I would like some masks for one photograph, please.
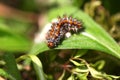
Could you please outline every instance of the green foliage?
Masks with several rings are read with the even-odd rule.
[[[54,9],[49,13],[49,20],[56,18],[58,15],[63,16],[63,14],[65,14],[69,16],[72,15],[73,17],[83,21],[83,22],[85,29],[84,31],[79,34],[75,34],[73,35],[68,39],[64,40],[62,44],[57,47],[56,49],[89,49],[98,50],[104,52],[120,59],[120,52],[119,54],[120,49],[119,45],[107,34],[109,33],[107,33],[103,30],[101,26],[100,26],[96,23],[87,15],[81,11],[78,11],[78,9],[73,7],[64,7],[60,8]],[[43,41],[42,43],[38,44],[35,45],[30,53],[33,54],[38,54],[44,51],[49,50],[49,49]]]
[[[38,79],[39,80],[45,80],[45,77],[43,71],[42,64],[38,57],[34,55],[24,55],[17,59],[17,62],[23,60],[24,59],[28,59],[29,58],[33,63],[34,68],[36,72]]]
[[[11,76],[7,73],[7,72],[2,69],[0,69],[0,76],[2,76],[9,79],[14,80],[16,80]]]
[[[22,79],[19,72],[17,68],[17,66],[14,55],[10,53],[4,55],[4,61],[7,63],[5,65],[7,69],[8,74],[12,76],[13,79],[11,80],[17,80],[15,79],[20,80]],[[12,64],[12,65],[11,66],[11,64]]]
[[[18,52],[24,51],[28,51],[30,48],[30,44],[31,46],[30,40],[29,42],[26,38],[19,35],[13,32],[7,25],[1,24],[0,25],[0,50],[5,51],[20,51]]]
[[[84,60],[79,58],[73,58],[75,59],[70,59],[70,60],[76,67],[70,71],[72,71],[72,75],[67,79],[73,80],[74,79],[84,80],[88,80],[87,77],[91,76],[89,75],[90,73],[92,77],[90,78],[95,79],[99,79],[104,80],[102,79],[111,80],[115,79],[120,78],[120,76],[116,76],[108,75],[104,73],[100,72],[96,70],[89,64]],[[78,77],[75,76],[76,74],[77,76]],[[77,60],[79,61],[74,61]]]
[[[70,37],[70,38],[66,39],[61,43],[63,44],[57,45],[59,46],[54,49],[83,49],[90,50],[88,49],[97,50],[103,52],[105,52],[105,54],[108,54],[117,58],[120,59],[120,52],[119,54],[120,49],[119,45],[109,36],[111,35],[108,35],[104,29],[95,22],[87,15],[81,11],[78,11],[78,9],[73,7],[60,7],[62,8],[58,8],[51,10],[48,14],[49,21],[50,21],[58,16],[62,16],[61,17],[65,14],[69,16],[72,15],[73,17],[79,19],[77,20],[82,20],[83,24],[85,28],[84,31],[80,32],[79,34],[75,34]],[[75,69],[73,69],[73,74],[71,74],[71,75],[68,79],[68,80],[72,80],[74,78],[75,80],[75,77],[74,72],[78,72],[80,74],[77,74],[77,78],[78,78],[82,80],[83,79],[87,80],[88,73],[91,73],[92,77],[95,78],[102,79],[107,78],[105,79],[112,80],[114,78],[118,78],[120,77],[111,76],[104,73],[103,75],[101,72],[100,72],[96,70],[92,67],[89,66],[86,70],[77,68]],[[40,42],[42,43],[36,44],[34,45],[32,49],[29,53],[33,55],[37,55],[45,51],[51,50],[47,47],[47,46],[45,42]],[[100,64],[98,64],[98,69],[99,69],[103,68],[104,64],[104,62]],[[77,66],[82,64],[81,63],[77,63],[77,65],[74,61],[73,63]],[[65,71],[62,76],[61,75],[60,79],[64,77],[65,73]],[[80,54],[79,52],[78,57],[80,57],[81,52]],[[86,72],[83,74],[81,73]]]

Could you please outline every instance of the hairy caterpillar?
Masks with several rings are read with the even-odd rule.
[[[57,22],[53,22],[50,30],[48,31],[46,36],[47,44],[49,48],[53,48],[57,46],[57,45],[61,43],[61,41],[64,37],[67,32],[76,33],[77,33],[81,30],[83,29],[83,25],[81,21],[78,21],[78,20],[71,17],[72,16],[68,17],[65,15],[62,17],[64,18],[58,17],[58,21]]]

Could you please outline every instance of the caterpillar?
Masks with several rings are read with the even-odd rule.
[[[69,32],[73,33],[77,33],[81,30],[83,29],[83,23],[82,22],[77,20],[77,19],[72,18],[71,16],[69,17],[68,17],[65,15],[64,14],[62,19],[59,15],[58,20],[57,22],[53,22],[51,28],[47,33],[46,38],[47,44],[49,48],[53,48],[57,46],[59,45],[57,44],[60,44],[62,40],[65,36],[66,33]]]

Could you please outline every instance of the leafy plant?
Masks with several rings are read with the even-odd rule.
[[[50,21],[58,16],[62,16],[61,17],[65,14],[69,16],[72,15],[72,17],[76,18],[80,20],[83,20],[81,21],[85,24],[83,24],[85,28],[84,31],[80,32],[79,34],[75,34],[73,35],[69,38],[64,40],[59,46],[52,50],[59,49],[85,49],[89,50],[90,49],[99,51],[104,52],[106,53],[104,54],[108,54],[117,58],[120,59],[120,48],[119,46],[110,36],[103,28],[102,30],[102,27],[92,20],[88,15],[74,7],[60,7],[62,8],[58,8],[51,10],[48,14],[49,21]],[[35,44],[32,49],[29,53],[29,54],[36,55],[41,54],[42,52],[50,50],[47,46],[45,42],[44,41],[38,44]],[[98,72],[91,67],[89,68],[92,75],[93,76],[96,78],[101,78],[96,76],[97,75],[103,76],[107,78],[107,77],[108,75],[100,73],[101,72]],[[85,74],[78,75],[80,78],[80,76],[84,76],[83,79],[86,75],[87,76],[86,72]],[[73,75],[74,76],[72,73],[71,77],[68,78],[68,80],[71,79],[69,80],[73,79]],[[108,77],[108,78],[113,79],[109,77]],[[92,69],[93,71],[93,72],[91,71]],[[81,54],[80,52],[79,55]],[[80,64],[79,62],[78,64]],[[79,71],[78,69],[77,71]],[[63,74],[65,74],[64,72]],[[119,78],[118,76],[117,78]],[[93,73],[94,72],[96,73]]]
[[[120,49],[119,45],[112,39],[113,38],[109,36],[107,32],[105,32],[105,30],[95,22],[87,15],[81,11],[78,11],[78,9],[73,7],[61,7],[63,8],[59,8],[52,10],[51,11],[49,14],[49,20],[56,18],[58,16],[63,16],[65,14],[69,16],[72,15],[73,17],[83,21],[85,28],[85,30],[79,34],[75,34],[73,35],[68,39],[64,40],[63,43],[56,48],[54,49],[92,49],[101,51],[107,53],[105,54],[109,54],[115,57],[120,58],[120,52],[119,54]],[[49,48],[47,47],[45,42],[42,42],[38,44],[35,44],[33,48],[30,52],[30,54],[34,54],[36,55],[44,51],[49,50]]]

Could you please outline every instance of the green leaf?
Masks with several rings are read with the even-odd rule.
[[[74,72],[81,73],[86,73],[90,70],[86,69],[84,69],[76,68],[72,70],[73,74]]]
[[[14,55],[11,53],[7,53],[4,55],[4,59],[6,63],[6,67],[7,71],[14,79],[12,80],[22,80],[20,73],[17,67],[17,66]]]
[[[103,68],[105,65],[105,61],[104,60],[100,60],[96,62],[93,66],[97,68],[97,70],[99,70],[103,69]]]
[[[72,73],[70,77],[69,76],[67,80],[74,80],[74,75]]]
[[[120,76],[109,75],[105,73],[102,73],[89,66],[88,67],[88,68],[90,72],[90,75],[91,73],[92,77],[97,78],[102,80],[103,79],[109,80],[120,79]]]
[[[58,79],[59,80],[63,80],[63,79],[65,75],[65,69],[62,74]]]
[[[32,61],[35,71],[37,75],[38,80],[46,80],[45,77],[43,70],[42,64],[38,57],[34,55],[24,55],[20,57],[16,60],[18,62],[24,59],[28,59],[26,60],[30,59]]]
[[[77,76],[79,79],[80,80],[88,80],[87,77],[88,73],[79,74],[81,73],[77,74]]]
[[[75,61],[71,59],[70,58],[70,62],[71,62],[76,66],[81,66],[85,65],[85,64]]]
[[[0,76],[4,77],[11,80],[15,80],[13,77],[8,74],[5,70],[1,69],[0,70]]]
[[[5,51],[21,51],[19,52],[24,51],[28,51],[30,47],[31,44],[30,41],[29,41],[25,38],[19,35],[18,35],[10,30],[10,28],[7,28],[9,27],[3,24],[0,24],[0,50]]]
[[[42,64],[38,57],[34,55],[28,55],[31,59],[33,63],[34,68],[38,78],[38,80],[46,80],[43,72]]]
[[[61,16],[61,17],[65,14],[69,16],[72,15],[73,18],[77,18],[78,20],[82,20],[83,23],[85,28],[83,32],[80,32],[80,34],[75,34],[73,35],[69,38],[64,40],[61,45],[60,45],[56,48],[54,49],[89,49],[101,51],[111,55],[120,59],[120,47],[104,29],[94,21],[86,14],[80,10],[74,7],[60,7],[62,8],[57,8],[50,11],[50,13],[48,13],[48,17],[50,21],[53,19],[59,17],[57,16]],[[37,54],[36,55],[44,51],[49,50],[51,50],[45,45],[47,44],[43,42],[39,44],[36,44],[33,48],[33,50],[29,53],[33,54]]]

